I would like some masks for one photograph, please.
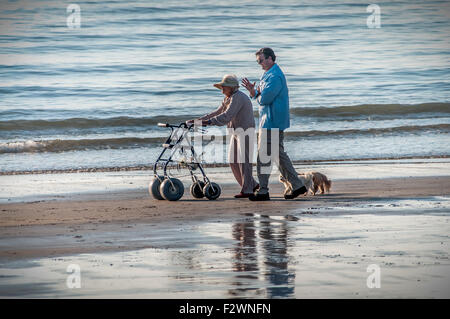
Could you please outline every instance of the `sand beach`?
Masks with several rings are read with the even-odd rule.
[[[127,177],[136,181],[133,189],[57,194],[52,197],[48,194],[0,204],[0,271],[3,278],[0,290],[1,297],[55,297],[224,298],[234,297],[249,298],[376,298],[383,297],[406,298],[441,298],[450,296],[449,245],[450,175],[432,176],[438,172],[449,171],[449,163],[444,160],[435,163],[411,162],[382,162],[319,164],[333,181],[331,192],[325,195],[302,196],[294,200],[283,199],[281,184],[274,180],[271,185],[271,201],[258,203],[233,198],[237,188],[230,178],[227,168],[211,169],[211,175],[223,180],[221,197],[215,201],[193,199],[189,193],[177,202],[160,201],[150,198],[144,184],[146,174]],[[80,265],[83,283],[80,289],[68,289],[66,267],[72,264]],[[369,265],[381,268],[381,287],[370,289],[367,282]],[[72,174],[41,175],[61,182]],[[83,181],[95,178],[93,173],[84,173]],[[318,168],[296,165],[297,170]],[[151,280],[155,276],[162,280],[155,284]],[[76,172],[71,180],[76,183]],[[25,176],[15,176],[16,181]]]

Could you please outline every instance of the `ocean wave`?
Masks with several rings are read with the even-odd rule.
[[[8,142],[0,143],[0,154],[13,153],[57,152],[96,150],[113,149],[128,149],[144,147],[154,147],[164,142],[167,137],[151,137],[147,138],[129,137],[124,138],[74,139],[63,140],[61,139],[33,141],[33,140]],[[315,130],[307,131],[289,131],[285,132],[287,140],[291,140],[301,137],[305,138],[326,137],[334,138],[340,136],[383,135],[391,134],[414,133],[421,134],[425,132],[431,132],[436,134],[450,133],[450,124],[438,124],[436,125],[414,126],[407,126],[383,128],[361,129],[334,130],[322,131]],[[211,136],[205,136],[205,141],[211,141]]]
[[[130,138],[118,138],[96,139],[63,140],[59,139],[53,140],[46,140],[36,141],[32,140],[12,142],[0,143],[0,154],[13,153],[25,153],[48,152],[58,152],[77,151],[90,150],[113,149],[117,149],[143,147],[147,145],[151,145],[157,143],[161,143],[167,139],[162,137],[142,138],[136,138],[132,137]]]
[[[205,88],[202,87],[197,89],[181,89],[177,88],[162,90],[155,90],[144,88],[122,87],[116,87],[112,88],[108,87],[98,87],[94,88],[90,87],[64,87],[38,86],[34,85],[30,86],[16,85],[18,86],[8,86],[0,87],[0,95],[14,95],[18,97],[47,98],[68,97],[72,96],[81,97],[108,97],[117,96],[121,97],[126,96],[165,96],[176,95],[197,94],[201,94],[205,92]],[[55,75],[54,71],[49,71],[47,75]],[[57,71],[56,73],[63,74],[63,72]]]
[[[450,103],[423,103],[425,104],[409,105],[390,104],[372,105],[340,106],[336,107],[317,107],[291,108],[290,112],[292,117],[307,118],[312,118],[317,120],[338,121],[342,120],[347,121],[362,119],[369,119],[373,120],[382,119],[400,119],[417,116],[438,117],[448,117],[450,113]],[[24,120],[26,119],[15,119],[0,121],[0,132],[15,131],[13,132],[28,131],[59,130],[64,129],[83,129],[117,127],[154,127],[158,122],[176,123],[180,123],[190,119],[202,115],[200,114],[189,114],[185,115],[161,115],[150,117],[149,116],[143,117],[119,116],[104,118],[93,118],[95,117],[84,118],[78,117],[46,120],[42,119]],[[28,110],[23,110],[17,109],[15,110],[0,111],[0,118],[32,117],[32,113]],[[48,116],[52,113],[47,110],[35,110],[36,116]],[[69,115],[75,115],[76,111],[65,111]],[[254,111],[254,115],[257,120],[258,117],[258,111]],[[58,112],[57,115],[62,117],[65,112]],[[115,113],[122,113],[122,111]]]
[[[402,118],[409,115],[415,115],[427,113],[431,113],[437,116],[440,114],[450,114],[450,103],[424,103],[422,104],[405,105],[399,104],[369,104],[349,106],[323,107],[291,108],[290,111],[293,115],[301,117],[328,118],[326,119],[335,118],[355,119],[372,117],[385,118]]]
[[[161,122],[180,123],[192,118],[188,115],[186,116],[161,116],[137,118],[133,117],[123,116],[108,118],[75,118],[52,120],[18,120],[0,121],[0,131],[38,131],[56,129],[84,129],[93,128],[116,127],[137,127],[154,126]]]
[[[450,124],[435,124],[437,125],[409,126],[390,127],[384,128],[354,129],[320,131],[316,130],[306,131],[289,131],[285,132],[286,138],[303,137],[330,137],[343,136],[356,135],[354,136],[363,135],[376,135],[387,134],[410,133],[422,133],[426,132],[443,133],[450,133]]]

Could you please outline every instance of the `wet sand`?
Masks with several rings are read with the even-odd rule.
[[[234,199],[233,195],[237,192],[237,186],[227,184],[223,186],[223,192],[219,200],[193,199],[190,194],[185,194],[182,199],[176,202],[160,201],[152,199],[147,192],[130,192],[86,195],[83,199],[73,200],[48,200],[23,203],[0,204],[0,236],[1,241],[0,258],[12,258],[54,256],[68,254],[110,250],[135,249],[136,245],[111,242],[104,244],[97,242],[90,242],[84,239],[86,233],[101,232],[120,232],[139,224],[149,224],[156,225],[163,223],[213,219],[224,220],[248,213],[266,214],[284,216],[296,211],[308,214],[321,207],[345,206],[350,207],[363,204],[405,198],[417,198],[449,195],[450,185],[450,177],[419,177],[417,178],[401,178],[333,181],[331,194],[311,196],[301,196],[294,200],[283,199],[281,183],[271,185],[271,201],[254,203],[246,199]],[[40,239],[31,245],[22,245],[23,241],[14,238],[31,238],[35,237]],[[55,242],[51,237],[64,234],[64,241],[60,238]],[[41,238],[50,238],[48,242]]]
[[[170,202],[151,199],[145,188],[57,195],[52,198],[34,197],[30,200],[0,204],[0,297],[47,297],[204,298],[377,298],[390,297],[450,298],[450,223],[450,176],[442,176],[366,178],[361,173],[359,178],[333,180],[331,194],[300,197],[294,200],[285,200],[282,195],[282,185],[275,182],[270,185],[271,201],[255,203],[245,199],[233,199],[239,188],[228,179],[221,179],[222,194],[219,200],[193,199],[187,190],[180,201]],[[79,265],[82,271],[82,288],[70,290],[66,285],[68,265]],[[367,280],[373,265],[382,271],[382,288],[368,288]],[[326,171],[327,175],[338,176],[338,169],[346,176],[358,175],[358,167],[341,165],[333,171]],[[367,172],[372,172],[374,167],[366,167]],[[405,165],[401,175],[409,168]]]

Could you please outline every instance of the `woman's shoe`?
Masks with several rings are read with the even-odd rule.
[[[254,194],[250,193],[246,193],[248,194],[241,192],[238,194],[233,196],[236,198],[248,198],[252,195]]]

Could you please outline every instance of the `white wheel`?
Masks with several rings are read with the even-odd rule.
[[[158,200],[163,200],[165,199],[161,196],[160,189],[161,182],[164,180],[164,176],[160,176],[160,175],[157,177],[155,176],[149,185],[149,191],[150,195],[154,198]]]
[[[171,180],[167,179],[163,181],[160,187],[160,192],[163,198],[170,201],[176,201],[180,199],[183,195],[184,193],[184,186],[182,182],[178,179],[174,178],[169,179]]]

